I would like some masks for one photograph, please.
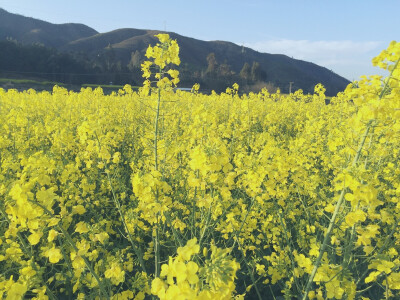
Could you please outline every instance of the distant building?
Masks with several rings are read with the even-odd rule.
[[[176,87],[178,88],[175,88],[175,90],[188,91],[190,92],[192,89],[192,88]]]

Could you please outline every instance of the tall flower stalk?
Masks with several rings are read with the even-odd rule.
[[[159,127],[160,115],[162,103],[162,92],[170,90],[179,82],[179,72],[170,68],[171,64],[176,65],[180,65],[179,52],[179,47],[176,41],[170,39],[169,34],[159,34],[155,36],[160,40],[154,47],[149,46],[146,52],[146,56],[149,60],[144,62],[142,65],[143,76],[145,79],[142,90],[146,95],[150,92],[156,92],[157,98],[157,102],[155,110],[153,148],[154,158],[154,170],[159,174],[160,170],[158,153],[159,147],[158,143],[160,136]],[[160,245],[159,230],[161,219],[161,213],[157,212],[156,221],[154,232],[155,273],[155,277],[159,277],[160,273]],[[159,204],[159,192],[158,187],[155,191],[155,201]],[[152,84],[156,83],[156,87],[152,88]],[[155,72],[152,70],[158,70]]]

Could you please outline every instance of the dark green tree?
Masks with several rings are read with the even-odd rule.
[[[141,59],[141,55],[139,51],[137,49],[136,51],[131,53],[131,58],[127,66],[130,71],[136,71],[136,69],[140,69]]]
[[[251,79],[251,73],[252,69],[251,69],[249,64],[246,62],[243,66],[239,74],[239,76],[243,79],[247,81]]]
[[[263,70],[258,62],[253,62],[251,69],[251,80],[255,82],[258,81],[265,81],[266,77],[266,74],[264,70]]]
[[[206,72],[207,73],[215,73],[217,69],[218,63],[215,56],[215,53],[211,53],[206,57],[208,66]]]

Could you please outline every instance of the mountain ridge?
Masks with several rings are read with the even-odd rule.
[[[40,43],[50,47],[58,47],[73,40],[86,37],[98,33],[95,29],[83,24],[73,23],[55,24],[37,19],[10,13],[0,7],[0,39],[4,39],[9,38],[17,40],[23,43]]]
[[[193,81],[201,81],[206,73],[210,80],[203,80],[205,84],[212,82],[212,76],[219,80],[225,76],[227,85],[234,79],[238,78],[246,64],[251,65],[257,63],[263,77],[256,79],[262,81],[269,82],[287,92],[289,83],[294,81],[293,90],[302,88],[305,92],[312,92],[315,85],[321,83],[326,87],[327,93],[332,95],[344,89],[350,81],[334,73],[326,68],[307,61],[294,59],[282,54],[276,54],[262,53],[247,47],[240,46],[228,41],[205,41],[180,35],[173,32],[168,32],[172,39],[176,39],[180,47],[180,55],[182,63],[183,74],[188,75],[187,85]],[[130,70],[140,68],[140,62],[145,59],[144,54],[149,44],[155,44],[157,40],[154,35],[163,31],[146,29],[122,28],[103,33],[100,33],[86,25],[70,23],[62,24],[54,24],[36,19],[10,13],[0,8],[0,40],[10,38],[25,44],[38,43],[55,48],[59,51],[75,55],[79,53],[89,60],[107,60],[105,64],[119,65],[120,71],[130,64]],[[214,54],[215,63],[218,69],[214,75],[210,70],[208,58],[210,54]],[[245,84],[252,80],[242,78]],[[135,62],[131,61],[136,53]]]

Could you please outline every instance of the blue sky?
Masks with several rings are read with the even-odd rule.
[[[291,57],[317,63],[351,80],[357,80],[360,75],[387,74],[371,66],[371,59],[385,49],[392,40],[400,41],[400,0],[280,0],[241,0],[216,0],[212,1],[206,0],[196,1],[162,0],[142,1],[114,0],[107,1],[79,0],[60,1],[56,0],[0,0],[0,7],[12,12],[59,24],[68,22],[83,23],[102,33],[119,28],[130,28],[153,29],[172,31],[182,35],[205,40],[224,40],[247,46],[261,52],[285,54]]]

